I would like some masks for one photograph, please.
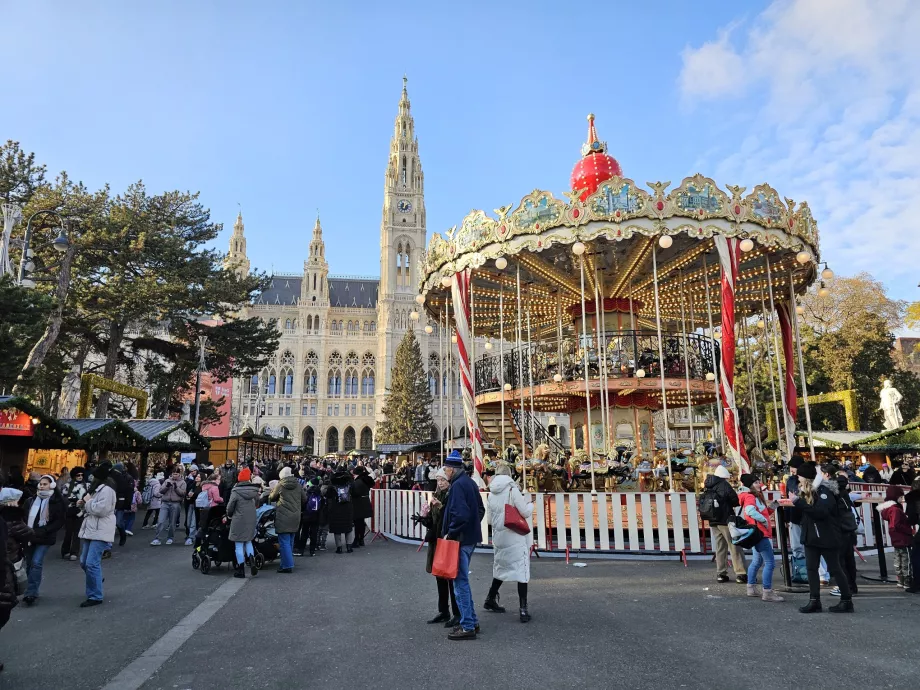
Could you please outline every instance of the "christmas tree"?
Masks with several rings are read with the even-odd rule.
[[[382,412],[384,421],[379,424],[376,436],[378,443],[420,443],[431,439],[432,421],[430,410],[432,400],[422,359],[420,347],[413,330],[409,329],[406,333],[396,352],[395,361],[391,374],[391,385],[386,395]]]

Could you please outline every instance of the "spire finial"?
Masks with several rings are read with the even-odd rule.
[[[606,153],[607,149],[607,142],[600,141],[597,134],[595,126],[595,114],[589,113],[587,117],[589,127],[587,141],[582,147],[581,151],[583,156],[596,153]]]

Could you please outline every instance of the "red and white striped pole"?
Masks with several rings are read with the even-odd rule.
[[[459,359],[463,404],[469,436],[474,466],[474,479],[480,487],[484,484],[481,478],[484,468],[482,438],[476,414],[474,385],[470,357],[472,350],[472,341],[470,325],[471,319],[471,268],[456,273],[452,282],[452,293]]]

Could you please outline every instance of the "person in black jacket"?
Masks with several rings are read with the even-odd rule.
[[[116,487],[116,525],[119,538],[119,546],[124,546],[127,538],[125,523],[126,514],[130,510],[134,491],[134,482],[132,477],[127,473],[124,463],[116,462],[109,476],[114,480]]]
[[[353,491],[354,503],[354,528],[355,532],[352,547],[357,548],[365,546],[364,539],[367,528],[366,519],[373,517],[373,512],[370,497],[370,491],[374,485],[374,481],[365,467],[357,466],[354,471]]]
[[[327,501],[329,518],[329,530],[333,533],[336,545],[336,554],[342,554],[344,545],[348,553],[353,553],[352,543],[354,528],[354,516],[353,483],[349,474],[343,466],[333,474],[330,484],[322,488]]]
[[[902,460],[900,466],[892,474],[889,483],[892,485],[912,486],[913,482],[916,477],[914,470],[911,468],[906,460]]]
[[[708,521],[715,551],[717,568],[717,582],[724,583],[729,582],[729,577],[727,573],[727,561],[729,552],[731,553],[732,567],[738,583],[747,583],[747,576],[745,568],[744,554],[741,548],[733,544],[728,526],[728,518],[734,514],[734,508],[740,504],[737,494],[728,482],[729,472],[724,466],[719,465],[713,474],[708,476],[704,483],[704,491],[713,491],[719,504],[719,510],[715,518]]]
[[[818,468],[812,463],[806,463],[799,468],[799,495],[794,502],[794,506],[802,511],[802,541],[804,547],[810,594],[809,602],[798,610],[803,613],[813,613],[822,611],[820,596],[819,564],[821,557],[825,559],[828,569],[840,588],[841,602],[828,610],[836,613],[853,611],[852,596],[847,578],[840,565],[839,551],[843,542],[843,534],[840,526],[839,511],[846,508],[842,501],[838,500],[838,487],[834,477],[816,482]]]
[[[910,586],[904,590],[909,593],[920,593],[920,477],[916,477],[911,485],[911,490],[905,496],[905,505],[908,521],[915,530],[910,556],[911,571],[913,575]]]
[[[842,542],[840,552],[840,558],[841,566],[846,575],[851,594],[856,594],[858,590],[856,578],[855,550],[857,543],[857,531],[851,532],[842,532]],[[846,471],[842,469],[837,472],[836,480],[841,501],[845,506],[847,510],[856,511],[853,498],[848,487],[849,481]],[[838,584],[830,593],[834,596],[839,596],[841,592]],[[855,498],[858,500],[862,497],[857,493]]]
[[[24,506],[24,510],[27,517],[26,524],[30,530],[29,541],[25,556],[28,575],[28,585],[23,600],[29,607],[37,600],[42,579],[43,561],[50,547],[54,545],[57,531],[64,527],[65,515],[65,502],[56,488],[56,483],[52,475],[42,475],[35,496],[27,500]]]

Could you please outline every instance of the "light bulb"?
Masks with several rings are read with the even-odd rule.
[[[563,377],[562,376],[560,373],[557,373],[553,376],[553,380],[558,383],[559,382],[561,382]]]
[[[424,295],[420,294],[416,295],[415,299],[416,303],[420,305],[424,304],[425,300],[425,299]]]
[[[817,293],[819,297],[824,298],[828,297],[830,293],[829,289],[825,286],[822,284],[818,290]]]
[[[802,250],[796,254],[796,258],[797,262],[804,265],[808,263],[812,260],[812,256],[810,252],[806,250]]]
[[[716,339],[721,339],[722,335],[721,331],[720,330],[716,330],[713,334],[713,337]]]
[[[586,248],[584,243],[577,241],[572,246],[572,251],[576,256],[580,256],[584,254]]]
[[[444,276],[441,280],[441,285],[446,288],[450,287],[452,283],[452,277],[450,276]]]
[[[427,334],[431,334],[433,331],[433,327],[429,324],[427,325],[426,325],[424,329],[426,333]]]
[[[500,270],[504,270],[507,266],[508,263],[506,258],[502,256],[503,257],[498,257],[495,261],[495,266]]]
[[[488,350],[492,350],[493,348],[491,341],[487,341],[485,344],[485,349]]]
[[[637,378],[644,378],[646,374],[645,370],[641,368],[637,370],[636,370],[635,374]]]
[[[658,242],[660,247],[666,249],[672,246],[673,240],[671,236],[667,235],[663,235],[659,238]]]
[[[825,280],[830,280],[834,277],[834,273],[829,267],[825,267],[821,273],[821,277]]]
[[[555,417],[554,416],[550,416],[548,419],[548,424],[551,425],[556,425],[557,421]]]
[[[451,342],[455,345],[458,341],[457,335],[452,335],[451,338]]]
[[[763,329],[765,329],[766,325],[765,321],[762,319],[760,319],[757,324],[758,328]]]
[[[750,252],[754,247],[754,243],[750,238],[745,238],[740,242],[739,246],[742,252]]]
[[[416,322],[419,318],[419,312],[414,310],[410,313],[410,318]]]
[[[505,383],[504,386],[504,390],[506,391],[510,391],[511,389],[512,388],[510,383]]]
[[[715,379],[715,374],[712,372],[707,372],[706,375],[706,380],[709,381],[714,381]]]
[[[797,304],[796,308],[796,312],[798,316],[804,315],[805,311],[803,306]]]

